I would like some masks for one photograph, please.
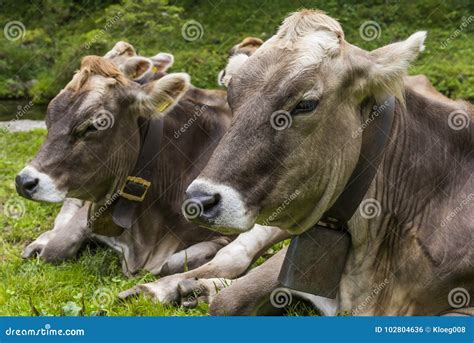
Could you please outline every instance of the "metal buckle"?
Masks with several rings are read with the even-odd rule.
[[[342,224],[338,219],[326,216],[326,217],[321,218],[320,221],[318,221],[317,225],[330,229],[337,230],[341,230],[343,225]]]
[[[151,184],[151,182],[139,177],[132,176],[128,176],[121,189],[119,192],[119,195],[127,199],[133,201],[137,201],[139,202],[143,201],[145,197],[149,187]],[[125,192],[125,188],[129,183],[133,183],[141,185],[145,188],[143,192],[140,196],[132,194]]]

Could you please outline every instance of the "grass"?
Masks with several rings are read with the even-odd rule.
[[[7,133],[0,136],[1,147],[9,147],[0,153],[0,167],[2,171],[0,182],[0,202],[2,206],[0,221],[0,280],[0,315],[140,315],[203,315],[208,312],[205,304],[194,310],[185,310],[175,307],[155,304],[143,297],[120,302],[117,298],[118,293],[136,284],[153,281],[154,275],[144,273],[132,278],[127,278],[122,274],[117,255],[110,250],[97,246],[87,246],[76,259],[56,265],[44,263],[40,258],[24,260],[20,256],[23,248],[41,233],[52,228],[54,217],[59,209],[59,205],[39,203],[28,201],[18,196],[14,188],[14,178],[16,174],[35,153],[41,145],[45,134],[45,130],[36,130],[29,133]]]
[[[285,15],[302,7],[316,7],[324,10],[341,21],[348,41],[367,49],[373,49],[396,40],[405,38],[417,30],[428,30],[427,49],[410,70],[411,74],[422,73],[427,74],[437,88],[448,96],[474,100],[474,79],[472,22],[460,32],[456,32],[472,11],[468,1],[445,2],[429,1],[406,3],[394,1],[373,1],[363,4],[353,4],[341,1],[231,1],[210,0],[201,2],[185,0],[172,3],[185,8],[181,18],[197,20],[204,28],[202,39],[189,43],[182,39],[179,27],[169,34],[157,35],[112,34],[106,37],[108,42],[127,39],[138,47],[143,54],[154,54],[158,51],[169,51],[175,55],[176,63],[172,71],[187,71],[192,75],[194,85],[215,89],[217,72],[224,66],[228,49],[246,36],[256,36],[265,39],[270,37]],[[52,228],[54,218],[60,205],[29,202],[19,197],[14,188],[14,177],[35,154],[44,139],[45,132],[40,130],[27,133],[1,133],[0,138],[2,149],[0,153],[0,203],[2,207],[0,214],[0,277],[3,281],[0,285],[0,315],[206,315],[207,307],[203,305],[193,311],[155,304],[142,297],[124,302],[117,300],[116,294],[138,283],[153,281],[154,276],[144,273],[132,278],[127,278],[121,274],[118,257],[111,251],[100,247],[87,247],[76,259],[53,266],[38,259],[23,260],[20,256],[23,248],[41,233]],[[359,26],[367,20],[377,21],[381,28],[381,37],[372,41],[364,41],[359,34]],[[79,31],[81,22],[72,20],[63,30],[69,26]],[[54,94],[55,90],[48,89],[43,95]],[[299,315],[301,310],[291,310],[290,314]],[[6,212],[12,212],[14,216],[5,216]],[[260,258],[256,264],[262,263],[265,258]],[[100,18],[101,11],[93,14]],[[9,93],[8,88],[1,93]],[[56,66],[54,70],[63,70]]]

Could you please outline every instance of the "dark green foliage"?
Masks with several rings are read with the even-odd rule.
[[[426,0],[412,2],[392,1],[292,1],[286,0],[259,1],[218,0],[202,1],[184,0],[170,1],[164,0],[82,1],[24,0],[20,1],[9,1],[1,7],[0,21],[3,25],[12,20],[22,21],[26,28],[25,38],[11,42],[3,37],[0,41],[0,97],[19,97],[29,95],[34,97],[36,102],[47,102],[70,80],[73,72],[78,68],[80,57],[89,54],[105,54],[117,40],[129,40],[143,55],[151,55],[161,51],[171,52],[176,56],[175,71],[185,71],[191,74],[195,85],[208,88],[216,88],[216,74],[225,65],[226,55],[230,47],[247,36],[270,37],[286,14],[304,7],[321,9],[340,20],[344,28],[347,40],[366,49],[372,49],[396,40],[404,39],[417,30],[428,30],[427,49],[411,69],[411,73],[425,73],[440,91],[451,97],[474,99],[473,33],[472,1],[453,1],[441,2]],[[197,20],[204,28],[203,37],[190,43],[181,36],[182,25],[188,20]],[[380,38],[367,42],[360,38],[359,31],[361,24],[369,20],[377,21],[381,28]],[[31,88],[30,80],[38,80]]]

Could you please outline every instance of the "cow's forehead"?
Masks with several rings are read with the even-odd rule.
[[[246,61],[235,76],[235,81],[231,83],[230,90],[237,96],[241,98],[251,98],[251,93],[259,92],[277,97],[283,97],[308,90],[319,80],[327,77],[321,74],[320,66],[324,60],[333,56],[339,50],[339,43],[333,34],[318,34],[308,35],[291,43],[283,42],[279,39],[275,39],[263,49],[258,51]],[[338,75],[342,71],[337,71]]]
[[[49,105],[47,110],[46,121],[48,128],[51,124],[61,122],[63,124],[73,119],[74,114],[79,112],[79,108],[84,101],[88,94],[88,92],[75,93],[69,90],[63,90],[51,101]]]
[[[72,118],[87,112],[89,109],[101,107],[105,101],[110,101],[113,97],[110,96],[111,86],[114,82],[112,78],[108,78],[98,75],[94,75],[89,78],[87,86],[79,92],[75,92],[67,88],[64,89],[53,99],[48,107],[48,120],[58,120],[66,115]]]
[[[288,83],[304,83],[300,78],[307,78],[311,76],[316,76],[318,68],[324,60],[333,56],[338,52],[340,47],[338,38],[334,33],[327,31],[319,31],[301,37],[295,40],[290,41],[275,37],[266,42],[256,53],[247,60],[239,71],[237,84],[241,84],[245,88],[273,89],[277,91],[282,87],[286,87]]]
[[[327,31],[319,31],[302,37],[293,43],[293,50],[295,51],[296,59],[294,65],[295,68],[303,69],[308,68],[315,68],[319,66],[325,58],[330,58],[338,53],[340,46],[339,40],[334,33]]]
[[[108,96],[112,89],[112,87],[116,82],[113,78],[109,78],[98,75],[94,75],[89,78],[88,82],[87,93],[79,107],[79,111],[83,111],[88,108],[94,107],[104,103],[108,97]]]

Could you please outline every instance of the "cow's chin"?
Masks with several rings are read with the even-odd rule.
[[[207,229],[227,235],[231,235],[240,234],[248,231],[252,229],[255,224],[255,219],[249,218],[245,216],[240,217],[239,220],[233,220],[232,217],[226,216],[220,216],[211,220],[207,219],[203,219],[202,217],[194,218],[186,218],[191,222]]]
[[[299,223],[296,223],[292,217],[284,213],[280,213],[277,218],[274,211],[272,215],[266,215],[260,214],[257,219],[255,223],[256,224],[263,226],[279,227],[280,228],[287,231],[292,234],[298,234],[304,231],[301,227]]]
[[[208,226],[203,226],[206,228],[213,231],[226,235],[237,235],[248,231],[252,228],[243,228],[227,227],[223,227],[207,225]]]
[[[32,200],[42,202],[46,202],[55,203],[62,202],[65,200],[66,196],[66,192],[56,192],[54,193],[47,193],[38,195],[34,195],[32,196]]]

